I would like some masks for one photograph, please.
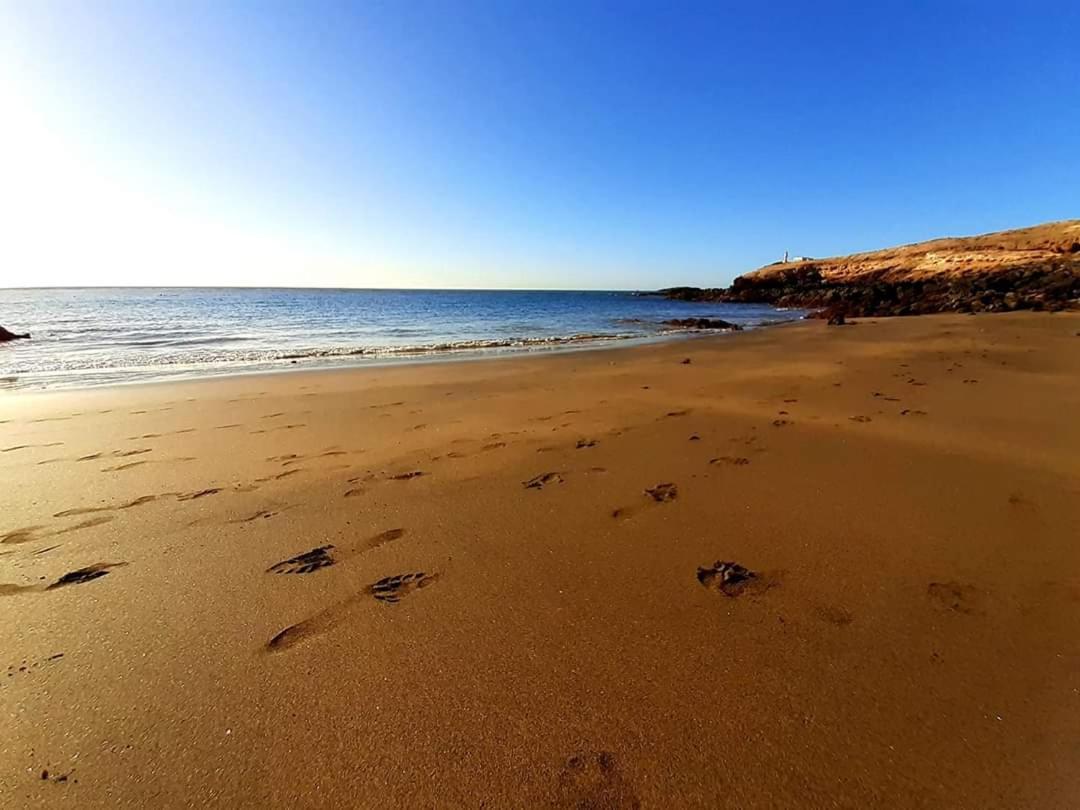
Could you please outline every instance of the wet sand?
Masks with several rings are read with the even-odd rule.
[[[0,804],[6,807],[921,807],[1076,807],[1080,780],[1080,314],[1015,314],[865,320],[844,328],[809,322],[752,333],[586,353],[0,396]]]

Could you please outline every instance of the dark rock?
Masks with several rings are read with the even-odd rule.
[[[687,318],[683,319],[674,319],[663,321],[664,325],[683,328],[700,329],[710,329],[740,331],[742,327],[736,324],[720,319],[696,318]]]
[[[0,325],[0,342],[5,342],[20,339],[30,339],[30,333],[22,334],[12,333]]]
[[[841,326],[847,324],[844,310],[842,308],[834,307],[826,312],[827,321],[827,325],[834,326]]]

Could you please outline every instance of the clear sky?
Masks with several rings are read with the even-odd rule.
[[[481,2],[67,2],[0,0],[0,285],[246,285],[396,287],[650,288],[678,284],[717,285],[783,254],[832,255],[944,235],[980,232],[1080,216],[1080,3],[825,2]]]

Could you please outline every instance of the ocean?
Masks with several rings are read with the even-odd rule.
[[[0,344],[0,387],[7,389],[71,388],[179,378],[315,367],[361,366],[379,363],[473,357],[618,345],[626,342],[661,339],[674,333],[662,321],[690,317],[722,318],[750,328],[798,318],[802,313],[755,305],[687,303],[624,292],[263,289],[83,288],[65,289],[0,290],[0,324],[15,332],[32,332],[32,340]]]

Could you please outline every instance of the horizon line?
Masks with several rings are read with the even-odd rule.
[[[0,286],[0,291],[85,290],[282,290],[343,291],[446,292],[649,292],[655,292],[664,288],[550,288],[528,287],[336,287],[293,285],[272,285],[266,286],[250,285],[47,285],[6,287]]]

